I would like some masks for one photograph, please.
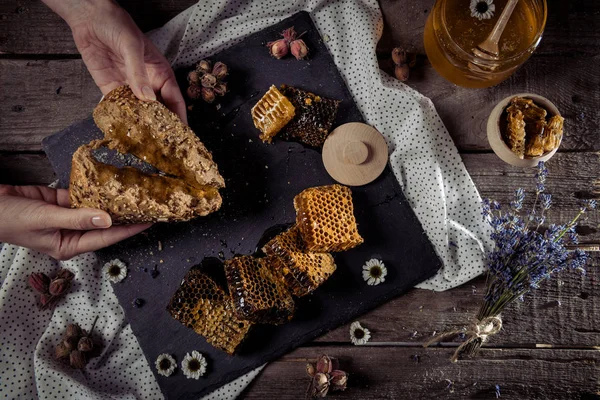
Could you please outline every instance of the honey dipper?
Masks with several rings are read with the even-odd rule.
[[[513,12],[515,7],[519,0],[509,0],[503,10],[499,18],[490,34],[486,39],[473,49],[473,54],[480,58],[488,60],[498,60],[499,56],[499,48],[498,44],[501,36],[504,31],[509,20]]]

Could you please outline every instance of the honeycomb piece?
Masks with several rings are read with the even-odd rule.
[[[329,134],[335,119],[339,105],[341,101],[321,97],[309,92],[282,84],[281,91],[291,102],[296,110],[296,116],[292,120],[281,132],[281,136],[288,140],[294,139],[313,147],[322,147]]]
[[[358,232],[357,225],[354,214],[351,192],[349,188],[338,184],[309,188],[303,191],[294,198],[294,205],[297,214],[296,223],[306,245],[307,251],[317,252],[344,251],[355,247],[364,241]]]
[[[255,127],[262,132],[260,137],[263,142],[270,143],[272,139],[295,115],[295,109],[291,102],[273,85],[251,110],[252,117]]]
[[[235,313],[232,298],[210,278],[197,269],[193,269],[188,272],[181,285],[171,299],[167,309],[174,318],[204,337],[212,345],[230,354],[234,353],[236,349],[243,340],[251,327],[252,323],[238,319]]]
[[[287,231],[277,236],[267,243],[262,249],[267,256],[272,260],[272,264],[283,278],[285,283],[290,291],[294,296],[301,297],[312,292],[330,277],[336,269],[336,267],[333,257],[328,253],[306,253],[306,249],[298,228],[294,226]]]
[[[553,150],[559,146],[563,133],[564,118],[559,115],[555,115],[550,118],[547,124],[544,134],[544,151],[548,152]]]
[[[545,120],[547,113],[548,112],[544,109],[535,104],[533,100],[525,98],[520,97],[516,97],[511,100],[511,105],[507,109],[508,112],[520,110],[523,114],[525,122],[528,123],[534,121]]]
[[[249,256],[239,256],[225,262],[225,271],[229,288],[238,318],[257,323],[281,324],[288,321],[292,318],[294,310],[294,301],[278,275],[272,270],[267,258],[256,258]]]
[[[538,157],[544,155],[544,141],[546,124],[545,120],[540,120],[526,123],[525,127],[526,135],[526,141],[524,155],[528,157]]]
[[[507,119],[508,123],[506,129],[505,140],[512,152],[516,154],[519,158],[523,159],[525,150],[525,128],[524,115],[520,110],[512,109],[512,111],[509,106]]]

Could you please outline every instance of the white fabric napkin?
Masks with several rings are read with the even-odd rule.
[[[444,265],[436,276],[417,286],[424,289],[445,290],[457,286],[482,273],[484,269],[484,252],[491,244],[480,215],[480,198],[447,131],[443,125],[430,100],[379,70],[374,50],[384,25],[376,0],[251,1],[245,0],[200,2],[181,13],[163,27],[151,33],[150,37],[168,57],[174,67],[189,66],[241,40],[245,37],[302,10],[310,12],[365,119],[385,136],[390,149],[390,164],[415,212]],[[151,370],[127,322],[109,283],[101,275],[101,267],[93,254],[84,254],[61,264],[42,254],[5,244],[0,251],[0,395],[12,398],[39,398],[134,399],[163,398]],[[96,330],[106,344],[101,357],[92,360],[84,373],[63,366],[53,360],[53,349],[67,323],[75,322],[89,328],[95,316],[100,316]],[[35,306],[36,298],[26,284],[27,275],[35,271],[51,273],[61,266],[75,271],[75,286],[54,311],[39,311]],[[258,373],[261,367],[208,395],[205,399],[234,399]]]

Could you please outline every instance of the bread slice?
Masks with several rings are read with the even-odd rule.
[[[99,208],[109,213],[114,223],[128,223],[182,221],[189,220],[197,216],[204,216],[219,209],[222,202],[218,189],[212,186],[192,186],[182,180],[160,175],[146,174],[137,169],[130,167],[118,168],[114,166],[101,163],[94,158],[92,150],[103,145],[104,141],[95,141],[81,147],[73,154],[70,188],[70,197],[72,206],[81,207]]]
[[[210,153],[190,128],[181,121],[178,116],[157,101],[141,101],[134,95],[129,86],[121,86],[110,92],[96,107],[93,114],[95,123],[103,132],[110,148],[120,152],[132,154],[167,174],[186,180],[191,185],[208,185],[220,188],[224,187],[224,181]]]
[[[75,208],[86,207],[103,209],[110,214],[114,223],[134,223],[168,221],[186,221],[198,216],[204,216],[219,209],[222,203],[218,189],[224,187],[224,181],[211,155],[191,129],[180,121],[178,117],[157,101],[144,102],[136,98],[128,86],[121,86],[110,92],[94,110],[94,119],[99,128],[105,133],[105,138],[80,147],[73,156],[70,183],[70,194],[71,206]],[[152,165],[168,176],[144,173],[132,167],[119,168],[99,162],[93,157],[92,150],[101,146],[131,154]]]

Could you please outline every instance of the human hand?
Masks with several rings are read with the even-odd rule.
[[[90,208],[72,209],[68,208],[70,204],[68,191],[63,189],[57,190],[42,186],[18,186],[0,185],[0,241],[26,247],[48,254],[54,258],[61,260],[69,259],[78,254],[103,248],[135,235],[148,228],[152,224],[144,224],[113,226],[110,216],[104,211]]]
[[[156,92],[164,104],[187,124],[186,106],[170,64],[154,45],[140,30],[127,12],[112,1],[106,0],[44,0],[50,7],[64,18],[71,28],[76,45],[93,79],[104,95],[113,89],[127,83],[140,100],[156,100]]]

